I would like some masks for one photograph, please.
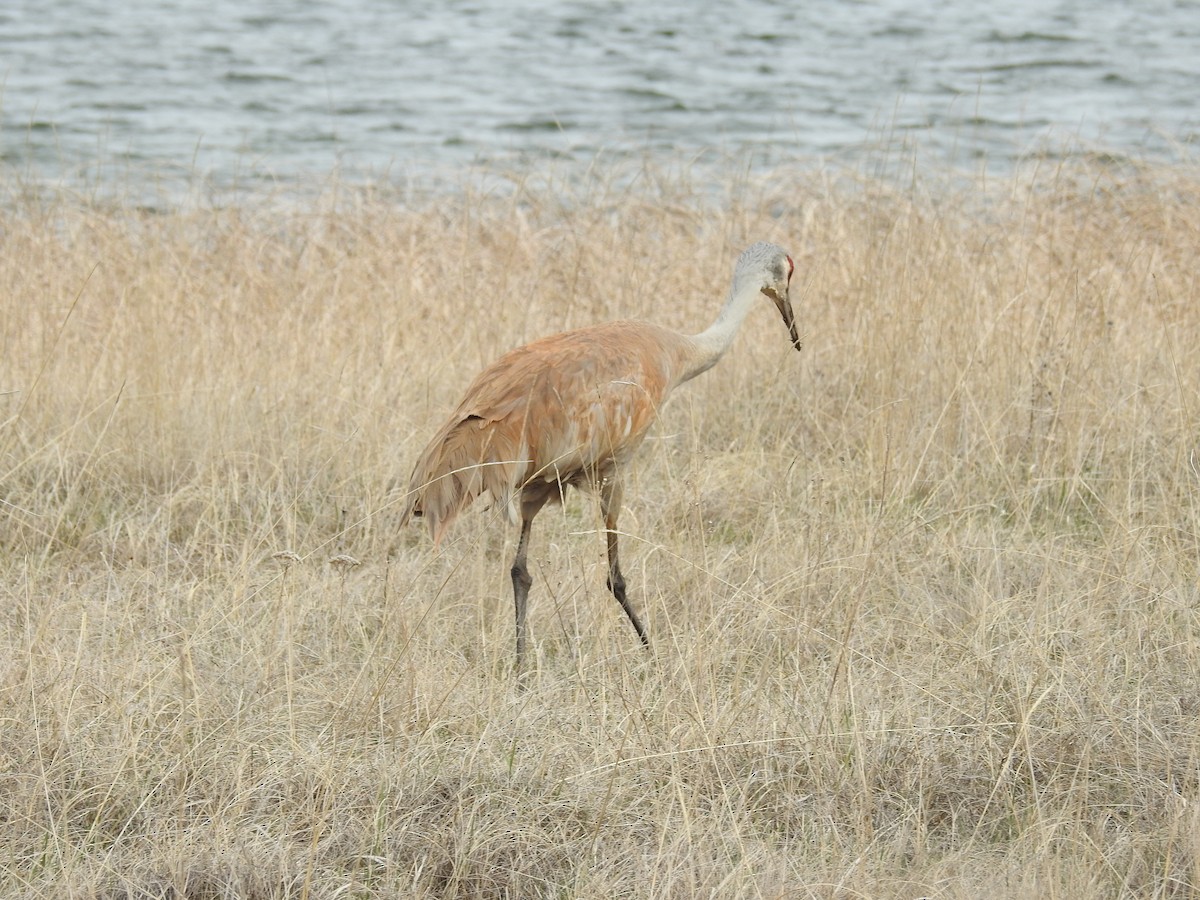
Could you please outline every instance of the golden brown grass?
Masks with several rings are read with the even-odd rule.
[[[1186,897],[1200,892],[1200,366],[1200,176],[1193,170],[1094,164],[1021,175],[1002,187],[921,178],[904,188],[842,175],[781,172],[704,194],[678,179],[552,185],[402,204],[368,192],[334,190],[319,200],[157,213],[69,201],[9,202],[0,227],[0,896],[25,898],[644,897]],[[534,674],[526,691],[512,684],[511,534],[477,508],[436,555],[419,528],[395,535],[401,488],[421,444],[478,368],[509,346],[555,330],[626,315],[697,330],[715,313],[738,249],[759,237],[791,247],[800,267],[793,295],[807,344],[797,356],[767,303],[718,368],[680,391],[641,456],[623,518],[626,577],[655,643],[646,655],[603,585],[604,553],[590,497],[539,518],[532,555]]]

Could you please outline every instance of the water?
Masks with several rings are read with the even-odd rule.
[[[691,159],[759,166],[850,159],[887,147],[912,147],[957,166],[1007,166],[1026,153],[1100,151],[1149,159],[1188,156],[1200,126],[1200,1],[1022,0],[959,3],[730,0],[649,3],[530,0],[420,0],[126,0],[4,0],[0,15],[0,170],[34,181],[96,182],[112,177],[199,177],[217,184],[299,182],[338,173],[342,179],[419,179],[478,163],[528,170],[548,164],[585,167],[599,158]]]

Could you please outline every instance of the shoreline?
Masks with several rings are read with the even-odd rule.
[[[967,156],[923,146],[918,138],[889,131],[865,139],[859,147],[834,155],[791,155],[779,146],[727,151],[718,149],[686,155],[615,145],[586,158],[553,154],[434,163],[427,160],[395,161],[382,168],[341,166],[311,171],[276,170],[264,161],[239,163],[231,173],[164,162],[124,160],[112,157],[46,165],[29,162],[0,166],[0,183],[11,206],[13,197],[36,198],[49,202],[59,199],[160,211],[278,202],[291,206],[319,203],[330,193],[397,198],[400,202],[420,204],[464,194],[485,194],[531,183],[575,191],[588,189],[594,182],[633,185],[641,179],[688,185],[702,194],[719,192],[732,184],[760,182],[780,173],[801,179],[831,172],[834,177],[853,177],[901,187],[913,178],[969,185],[1023,183],[1039,170],[1104,168],[1131,169],[1187,169],[1196,165],[1195,156],[1187,145],[1169,144],[1150,156],[1135,149],[1089,142],[1068,134],[1044,139],[994,158],[976,152]]]

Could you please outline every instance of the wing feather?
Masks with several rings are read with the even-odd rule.
[[[511,521],[517,521],[520,491],[533,480],[584,485],[628,461],[649,430],[681,370],[681,362],[689,349],[684,337],[649,323],[617,322],[544,338],[506,354],[478,375],[456,409],[427,445],[413,470],[404,520],[423,515],[438,542],[455,517],[480,496],[489,494]]]

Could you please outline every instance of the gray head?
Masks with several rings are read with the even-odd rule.
[[[734,291],[753,287],[773,301],[788,328],[791,341],[796,350],[801,350],[801,342],[797,332],[794,315],[789,296],[790,281],[795,267],[792,258],[779,246],[766,242],[756,242],[741,253],[735,266],[734,281]]]

